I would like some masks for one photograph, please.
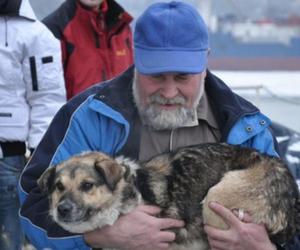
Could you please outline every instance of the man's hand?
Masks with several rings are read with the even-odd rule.
[[[217,203],[213,202],[209,204],[210,208],[220,216],[221,216],[228,226],[229,226],[229,230],[221,230],[207,225],[206,224],[204,228],[207,234],[209,243],[212,250],[276,250],[276,247],[271,243],[264,225],[259,225],[251,222],[251,218],[249,214],[246,214],[242,222],[233,212]]]
[[[127,250],[149,250],[159,250],[168,249],[170,245],[175,239],[175,233],[166,229],[182,227],[184,226],[183,221],[167,218],[158,218],[154,216],[160,213],[161,209],[155,206],[142,205],[138,207],[130,213],[121,217],[111,226],[107,226],[101,229],[90,232],[84,234],[84,238],[87,243],[88,244],[93,247],[100,247],[115,248]]]

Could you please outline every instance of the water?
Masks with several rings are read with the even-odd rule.
[[[215,74],[228,84],[235,92],[241,95],[259,107],[261,111],[275,121],[283,125],[300,132],[300,71],[265,71],[267,72],[259,71],[212,71]]]
[[[273,120],[280,123],[281,124],[300,132],[300,104],[299,105],[295,105],[276,98],[268,97],[262,97],[258,99],[253,96],[247,96],[246,94],[245,98],[251,101],[259,107],[261,111]],[[300,96],[299,98],[291,98],[291,97],[286,100],[291,101],[300,102]]]

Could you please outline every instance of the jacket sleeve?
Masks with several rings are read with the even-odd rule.
[[[30,120],[28,144],[29,148],[35,148],[41,139],[55,114],[58,110],[66,101],[66,94],[62,67],[60,43],[44,25],[38,21],[36,21],[33,28],[36,29],[28,41],[25,50],[23,64],[24,81],[26,85],[26,99],[30,108]]]
[[[81,235],[75,235],[66,231],[57,225],[49,215],[49,207],[48,196],[38,188],[37,181],[41,175],[47,168],[59,163],[73,155],[88,151],[100,150],[108,154],[114,155],[124,144],[128,135],[128,123],[123,119],[124,123],[117,122],[109,117],[101,115],[98,111],[104,105],[95,105],[95,108],[90,108],[91,104],[87,100],[74,104],[79,98],[74,98],[61,108],[55,116],[47,131],[41,141],[21,175],[18,189],[21,206],[20,213],[20,220],[24,231],[32,244],[38,249],[66,250],[77,249],[84,250],[89,248],[85,243]]]
[[[89,248],[84,243],[82,237],[78,235],[72,235],[64,230],[54,223],[49,215],[49,208],[48,199],[46,194],[41,193],[37,185],[37,180],[46,169],[51,166],[53,161],[57,161],[62,160],[62,156],[66,158],[71,155],[71,151],[65,148],[58,151],[63,140],[68,135],[68,127],[71,119],[71,115],[64,105],[61,110],[57,113],[47,131],[32,156],[30,161],[25,168],[20,178],[18,189],[21,206],[20,213],[20,221],[23,229],[30,242],[33,244],[36,249],[51,249],[55,250],[64,249],[64,250],[79,249],[84,250]],[[83,137],[78,136],[78,143],[81,143],[82,147],[86,147],[86,143],[79,139]],[[80,149],[77,144],[74,144],[74,152]],[[54,156],[57,151],[59,156]]]

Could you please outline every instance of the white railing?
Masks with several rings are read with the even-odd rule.
[[[260,106],[261,90],[264,89],[264,86],[260,84],[258,85],[249,85],[237,86],[233,86],[230,88],[234,91],[254,91],[255,93],[255,99],[254,101],[256,105],[257,106],[259,107]]]

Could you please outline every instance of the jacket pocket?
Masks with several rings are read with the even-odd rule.
[[[25,127],[28,122],[28,110],[24,108],[11,108],[3,109],[5,108],[0,108],[0,127]]]
[[[46,78],[40,79],[40,83],[39,84],[37,69],[39,66],[39,75],[42,76],[46,74],[47,73],[42,71],[47,71],[47,67],[52,68],[50,67],[54,66],[49,64],[53,64],[53,56],[46,56],[41,58],[41,62],[37,62],[36,59],[37,58],[33,56],[29,58],[30,72],[31,76],[32,88],[33,91],[37,91],[40,89],[47,89],[45,85],[44,87],[43,80]],[[53,72],[47,72],[51,74],[55,73]]]
[[[58,63],[58,59],[51,55],[46,55],[41,57],[35,56],[28,57],[27,62],[24,66],[28,70],[24,69],[27,73],[26,76],[29,89],[34,92],[39,91],[49,90],[53,90],[64,87],[64,82],[63,78],[62,65],[60,61]]]

